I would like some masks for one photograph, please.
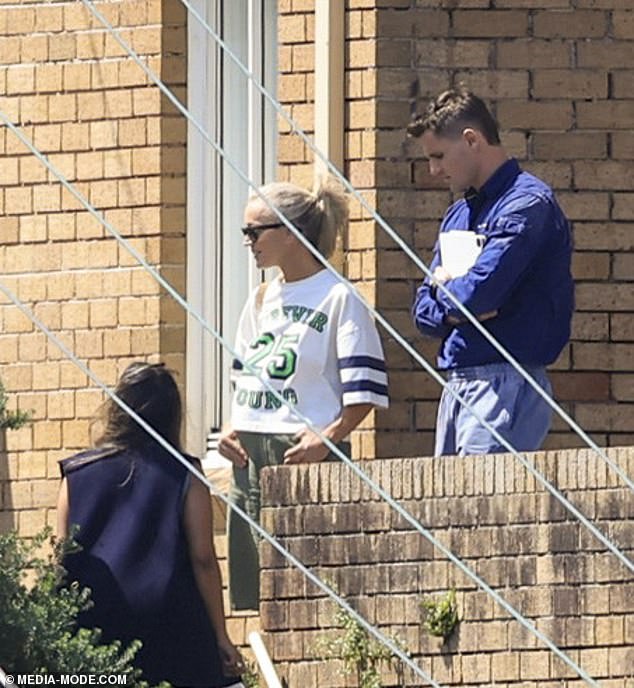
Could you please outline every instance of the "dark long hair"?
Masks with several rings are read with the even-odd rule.
[[[171,372],[162,364],[151,364],[143,362],[134,362],[127,367],[121,376],[115,388],[114,393],[175,448],[181,452],[180,434],[182,415],[182,403],[178,388]],[[136,448],[155,441],[150,434],[113,400],[109,398],[102,407],[102,415],[104,430],[95,443],[99,446],[109,445],[119,448]]]

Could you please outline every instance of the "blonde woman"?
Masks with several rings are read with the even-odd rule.
[[[222,433],[218,451],[234,463],[231,499],[257,521],[260,509],[259,473],[263,466],[324,461],[331,451],[324,441],[293,412],[293,407],[334,444],[340,444],[374,407],[388,407],[387,381],[383,351],[374,321],[362,303],[324,266],[258,194],[253,194],[246,205],[242,232],[258,268],[279,267],[279,274],[268,284],[255,290],[245,304],[238,326],[235,346],[238,356],[233,365],[234,391],[230,426]],[[349,216],[346,194],[328,178],[312,193],[290,183],[272,183],[258,190],[324,257],[330,257]],[[237,609],[257,609],[259,602],[259,572],[257,537],[239,516],[229,513],[229,576],[232,606]],[[284,405],[270,390],[272,386],[291,406]]]

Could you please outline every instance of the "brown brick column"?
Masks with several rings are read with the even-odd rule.
[[[0,8],[0,106],[63,174],[150,263],[162,269],[177,288],[183,290],[185,261],[185,124],[136,65],[79,1],[44,2]],[[4,282],[109,386],[128,363],[137,359],[164,360],[184,378],[184,315],[105,229],[45,169],[5,127],[0,140],[3,159],[0,172],[0,273]],[[103,396],[14,306],[0,303],[0,373],[14,404],[34,411],[34,424],[6,435],[6,451],[0,453],[0,529],[15,526],[26,536],[53,522],[58,478],[57,460],[89,444],[89,424]],[[97,3],[122,36],[183,99],[186,93],[185,12],[178,0]]]

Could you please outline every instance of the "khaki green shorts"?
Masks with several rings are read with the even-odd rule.
[[[249,456],[248,465],[243,468],[233,467],[233,477],[230,494],[230,501],[244,511],[256,523],[260,524],[260,472],[264,467],[282,464],[284,453],[296,443],[293,434],[274,434],[246,432],[238,432],[239,439]],[[231,605],[233,609],[242,610],[248,609],[257,610],[259,606],[259,565],[258,546],[261,536],[240,515],[230,508],[227,522],[229,566],[229,586]],[[346,456],[350,456],[350,442],[341,442],[337,446]],[[325,460],[341,460],[331,452]]]

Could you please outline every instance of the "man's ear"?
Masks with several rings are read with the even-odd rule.
[[[469,147],[477,146],[481,141],[482,136],[481,136],[480,132],[470,127],[466,127],[462,132],[463,139]]]

